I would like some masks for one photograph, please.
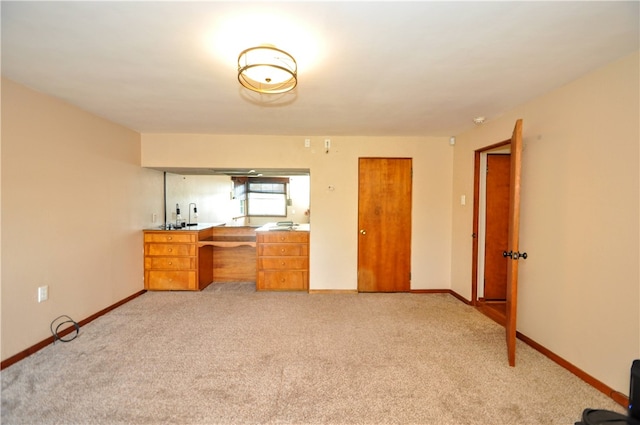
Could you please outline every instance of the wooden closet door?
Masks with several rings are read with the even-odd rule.
[[[412,193],[412,160],[408,158],[359,158],[358,237],[358,292],[404,292],[410,290],[411,254],[411,215]]]

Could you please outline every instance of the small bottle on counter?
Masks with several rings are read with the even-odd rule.
[[[176,204],[176,227],[182,227],[182,218],[181,216],[179,204]]]

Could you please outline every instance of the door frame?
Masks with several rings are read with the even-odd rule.
[[[484,229],[480,229],[479,223],[480,221],[480,207],[481,185],[481,157],[491,151],[511,145],[511,137],[509,139],[490,145],[475,150],[474,155],[474,191],[472,243],[472,270],[471,305],[476,306],[479,304],[478,291],[479,243],[481,234],[484,234]],[[485,186],[482,190],[487,191]]]

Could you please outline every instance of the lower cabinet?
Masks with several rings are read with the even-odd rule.
[[[257,290],[308,290],[309,284],[309,231],[258,231],[257,236],[257,279],[256,286]]]
[[[144,231],[144,270],[145,290],[200,290],[198,283],[198,232],[168,231]]]
[[[196,271],[177,271],[155,270],[150,270],[146,272],[146,282],[145,289],[152,290],[197,290],[196,279]]]

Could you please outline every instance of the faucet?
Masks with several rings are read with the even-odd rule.
[[[197,225],[197,218],[198,216],[197,211],[197,207],[195,203],[190,203],[188,209],[189,207],[189,218],[187,226],[193,226]],[[191,221],[191,205],[193,205],[194,217],[194,222]]]

